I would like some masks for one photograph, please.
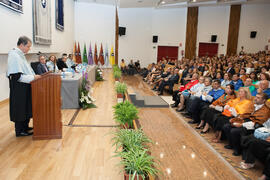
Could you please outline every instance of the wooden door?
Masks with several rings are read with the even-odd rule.
[[[167,61],[169,59],[174,60],[176,59],[177,61],[178,57],[178,47],[176,46],[158,46],[158,50],[157,61],[158,63],[161,59],[162,61],[163,56]]]
[[[206,56],[212,57],[217,55],[218,53],[218,43],[199,43],[199,54],[198,52],[199,57]]]

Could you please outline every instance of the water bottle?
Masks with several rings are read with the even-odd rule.
[[[75,72],[72,68],[72,78],[74,78],[75,74]]]

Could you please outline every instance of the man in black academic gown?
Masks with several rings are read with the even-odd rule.
[[[63,71],[65,67],[67,70],[68,67],[66,63],[67,59],[67,54],[63,54],[61,59],[60,57],[57,61],[57,66],[59,70]]]
[[[15,123],[15,131],[17,137],[22,136],[28,136],[33,134],[32,132],[28,132],[33,128],[29,128],[29,122],[32,115],[32,106],[31,91],[31,87],[30,82],[36,79],[40,78],[40,75],[36,75],[28,63],[24,55],[29,51],[32,44],[31,40],[27,36],[23,36],[18,39],[17,47],[11,50],[8,55],[8,64],[7,77],[9,78],[10,90],[10,120]]]

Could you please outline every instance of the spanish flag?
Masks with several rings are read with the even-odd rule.
[[[94,57],[94,61],[96,65],[98,65],[98,61],[97,50],[97,45],[95,44]]]
[[[110,56],[109,61],[110,59],[110,64],[113,65],[115,64],[115,59],[113,45],[111,48]]]

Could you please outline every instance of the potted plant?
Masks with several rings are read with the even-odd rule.
[[[122,147],[124,151],[128,151],[132,149],[136,149],[138,147],[144,148],[148,148],[148,144],[151,143],[153,143],[144,133],[141,129],[136,130],[132,129],[121,129],[115,132],[114,131],[114,135],[112,139],[113,143],[113,146],[115,146],[117,152]]]
[[[129,101],[126,101],[119,103],[114,106],[113,105],[114,111],[114,119],[119,123],[121,127],[126,128],[133,128],[133,120],[138,118],[138,111],[136,107],[131,103]]]
[[[114,72],[114,77],[116,81],[119,81],[120,78],[122,73],[121,74],[121,70],[117,70],[115,71]]]
[[[124,83],[117,82],[115,86],[115,87],[117,94],[117,98],[119,99],[120,97],[120,101],[118,99],[118,103],[119,102],[123,102],[123,98],[125,93],[127,89],[127,85]]]
[[[149,150],[140,147],[136,147],[136,148],[131,149],[128,151],[122,151],[116,152],[116,156],[121,158],[119,165],[123,166],[124,168],[124,180],[142,180],[149,179],[149,174],[153,177],[157,176],[159,174],[159,170],[154,167],[157,167],[157,165],[154,161],[154,157],[153,157],[146,152]]]

